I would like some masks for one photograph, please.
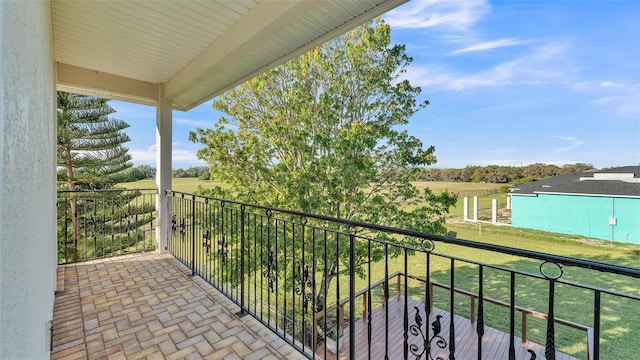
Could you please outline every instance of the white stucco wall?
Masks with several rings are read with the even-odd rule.
[[[46,323],[52,318],[53,308],[56,260],[55,193],[55,144],[56,140],[55,107],[55,72],[51,28],[51,4],[47,1],[0,1],[0,71],[2,98],[0,106],[0,192],[0,285],[0,359],[44,359],[49,357],[49,336]]]

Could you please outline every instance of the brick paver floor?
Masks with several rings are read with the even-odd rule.
[[[267,360],[304,358],[299,352],[250,316],[239,317],[235,314],[240,310],[237,306],[198,277],[189,277],[189,270],[168,254],[148,254],[131,255],[62,266],[58,270],[58,293],[55,299],[53,327],[53,350],[50,359],[159,359],[262,359]]]

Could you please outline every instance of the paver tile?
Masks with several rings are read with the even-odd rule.
[[[53,326],[53,350],[50,359],[247,359],[295,359],[304,357],[276,336],[274,341],[266,341],[263,335],[270,332],[261,324],[249,317],[240,318],[236,315],[238,307],[200,278],[189,276],[189,270],[168,254],[145,253],[61,266],[58,271],[60,284],[56,295]]]

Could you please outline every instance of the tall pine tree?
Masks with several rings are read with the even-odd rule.
[[[112,187],[117,181],[115,174],[132,166],[130,162],[131,156],[127,153],[128,149],[122,145],[131,139],[122,131],[130,126],[125,122],[108,116],[116,111],[107,104],[107,100],[94,97],[62,92],[58,92],[57,99],[58,108],[57,113],[58,137],[57,166],[67,170],[59,173],[59,180],[70,190],[107,189]]]
[[[57,92],[57,119],[58,141],[57,148],[58,190],[67,198],[59,203],[59,238],[64,239],[60,247],[60,257],[66,262],[92,258],[137,250],[143,250],[149,247],[145,242],[145,231],[139,228],[152,221],[153,204],[141,204],[135,200],[140,196],[139,192],[116,188],[117,183],[125,181],[124,171],[132,167],[131,158],[123,144],[131,139],[122,131],[130,126],[125,121],[108,117],[116,111],[107,104],[107,100],[94,97],[63,92]]]

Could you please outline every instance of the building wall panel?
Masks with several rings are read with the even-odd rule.
[[[574,195],[544,194],[537,194],[537,196],[512,196],[512,226],[561,233],[576,235],[614,241],[640,243],[640,199],[632,198]],[[615,225],[610,224],[610,218],[615,218]]]

